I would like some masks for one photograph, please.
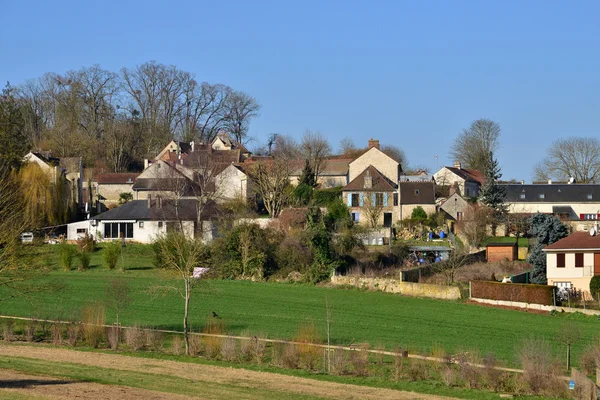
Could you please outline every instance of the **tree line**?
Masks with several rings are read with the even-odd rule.
[[[52,151],[53,155],[62,157],[81,156],[88,167],[100,161],[107,169],[118,172],[139,168],[144,158],[153,157],[174,137],[184,141],[210,141],[221,131],[227,132],[241,144],[248,139],[249,123],[259,114],[260,106],[256,99],[248,94],[225,85],[197,81],[193,74],[175,67],[150,61],[132,68],[123,68],[118,72],[109,71],[97,65],[69,71],[64,74],[47,73],[11,90],[21,112],[23,134],[32,147]]]

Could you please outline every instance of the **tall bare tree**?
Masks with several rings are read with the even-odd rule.
[[[239,143],[243,143],[247,141],[248,130],[250,121],[258,115],[260,110],[260,105],[255,98],[241,91],[233,91],[230,95],[226,104],[225,123],[225,130],[232,135]]]
[[[404,151],[398,147],[393,145],[385,145],[381,147],[381,151],[393,159],[400,164],[403,169],[408,169],[408,160],[406,155]]]
[[[482,172],[486,170],[488,165],[490,152],[495,152],[498,147],[498,142],[501,131],[499,124],[489,119],[480,119],[472,122],[469,128],[463,130],[455,140],[451,148],[450,155],[454,161],[460,162],[463,167],[477,170]]]
[[[325,157],[331,154],[331,147],[325,136],[318,132],[307,130],[304,134],[301,141],[300,148],[303,158],[307,161],[315,176],[315,182],[321,174],[326,163]]]
[[[554,179],[566,181],[573,177],[577,183],[596,183],[600,182],[600,140],[592,137],[570,137],[572,138],[559,139],[552,143],[548,151],[548,155],[535,167],[535,179],[538,180]]]
[[[247,171],[254,184],[255,190],[262,198],[266,209],[271,217],[276,218],[288,203],[292,194],[292,190],[290,180],[290,166],[287,158],[277,156],[272,159],[254,162],[248,166]]]

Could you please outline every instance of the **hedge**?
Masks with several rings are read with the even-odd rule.
[[[508,301],[547,305],[553,305],[554,301],[553,294],[554,290],[554,286],[526,284],[506,283],[483,281],[471,281],[471,298],[477,298]]]

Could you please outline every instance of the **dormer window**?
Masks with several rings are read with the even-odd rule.
[[[540,195],[539,193],[539,198],[541,199],[545,199],[545,194],[541,193]]]
[[[593,198],[592,194],[588,194],[587,197],[588,200],[592,200]]]
[[[525,193],[521,193],[519,197],[521,198],[519,199],[525,199],[526,197]]]
[[[415,190],[415,195],[419,195],[420,194],[420,190],[418,189]]]

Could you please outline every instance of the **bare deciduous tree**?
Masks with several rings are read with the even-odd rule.
[[[301,153],[300,147],[294,138],[290,136],[286,135],[278,135],[275,139],[274,148],[272,154],[277,157],[290,159],[294,159],[299,157]]]
[[[382,152],[390,157],[400,164],[400,166],[404,168],[408,168],[408,160],[404,151],[396,146],[392,145],[386,145],[381,147]]]
[[[567,181],[572,177],[578,183],[598,183],[600,180],[600,140],[592,137],[587,138],[583,137],[571,137],[573,138],[560,139],[552,143],[546,158],[541,161],[535,168],[535,179],[544,181],[553,178],[559,180]]]
[[[315,132],[307,130],[303,136],[300,146],[303,158],[307,160],[315,176],[315,181],[317,180],[326,164],[325,157],[331,154],[331,146],[325,137],[319,132]]]
[[[265,208],[271,217],[277,217],[283,209],[288,203],[292,193],[290,179],[290,165],[287,158],[277,156],[269,160],[253,162],[248,168],[247,171],[253,182],[257,193],[262,197]]]
[[[489,119],[480,119],[472,122],[469,128],[465,129],[455,140],[451,148],[450,155],[454,160],[460,162],[464,168],[469,168],[483,172],[487,169],[490,152],[495,152],[498,147],[498,142],[501,130],[499,124]]]
[[[371,195],[371,193],[365,193],[363,200],[363,208],[365,212],[366,217],[370,224],[372,228],[376,228],[383,211],[382,205],[378,205],[376,201],[373,201],[373,196],[376,194]]]
[[[490,210],[486,207],[474,204],[466,208],[462,219],[457,222],[457,229],[459,233],[465,237],[471,247],[480,247],[487,236],[487,222],[489,219]]]
[[[246,142],[250,121],[259,114],[260,109],[260,105],[255,98],[241,91],[233,91],[230,95],[226,104],[225,123],[225,130],[231,134],[240,143]]]

